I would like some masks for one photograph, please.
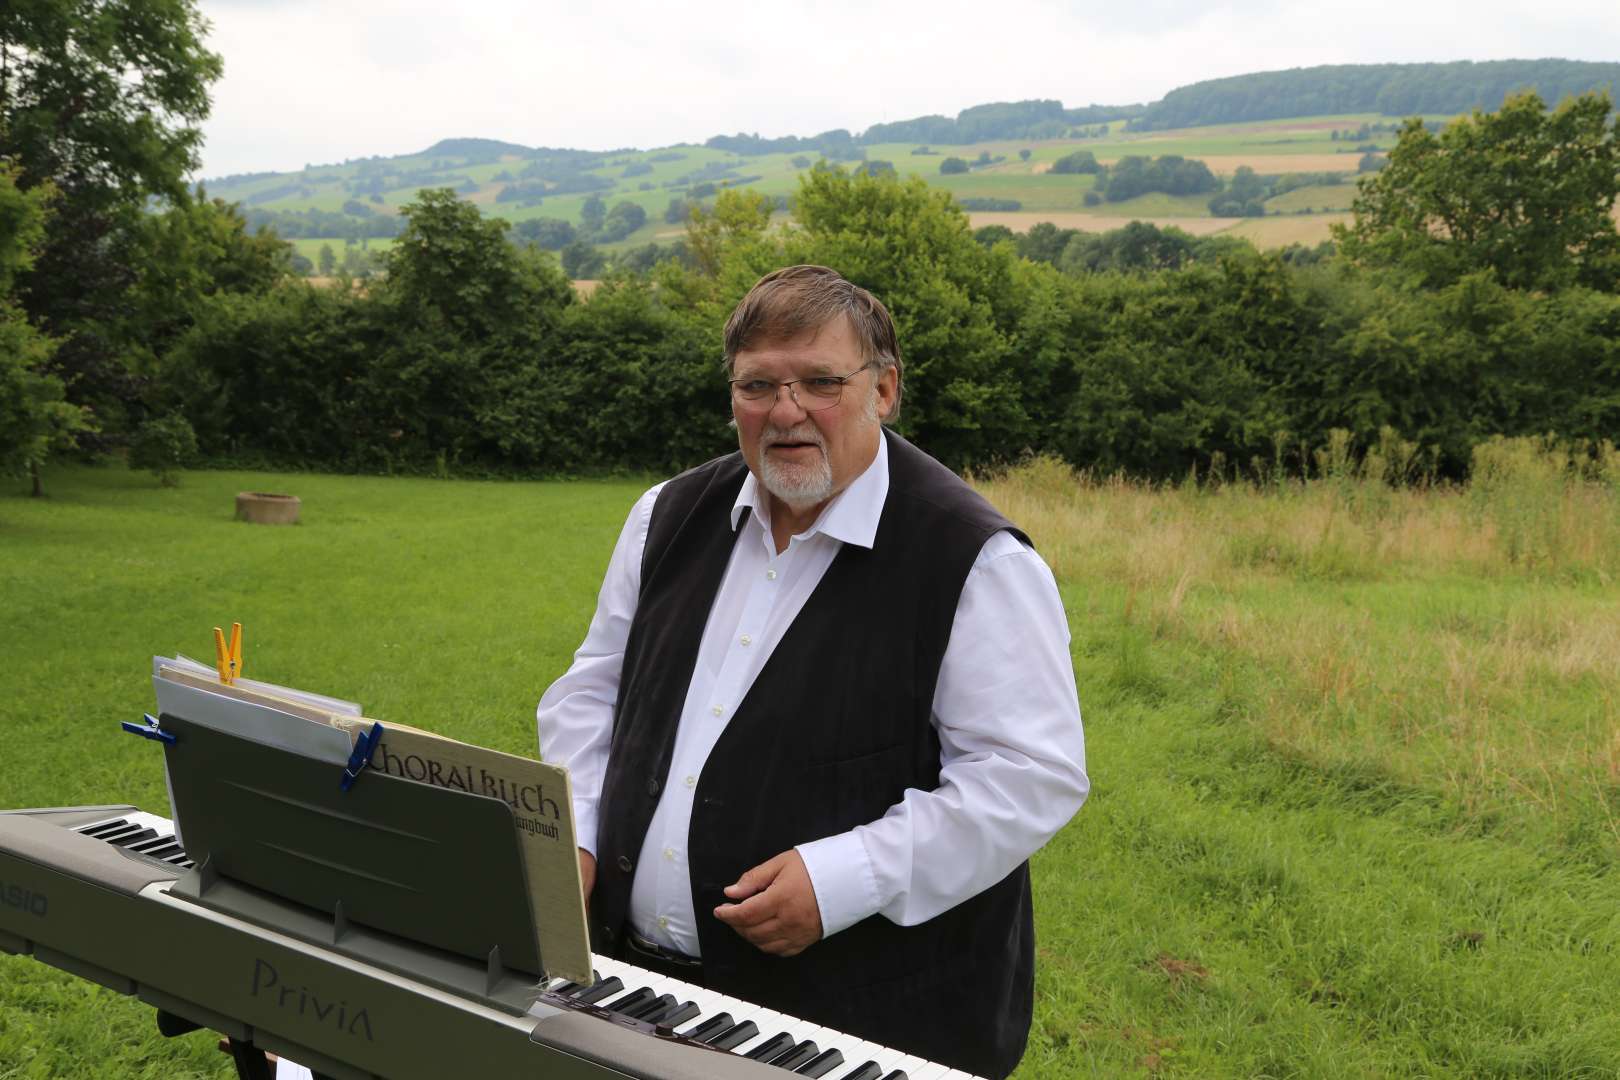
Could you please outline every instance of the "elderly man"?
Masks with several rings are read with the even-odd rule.
[[[541,754],[570,768],[596,950],[968,1072],[999,1078],[1013,1070],[1025,1047],[1033,1001],[1033,930],[1027,859],[1076,813],[1089,788],[1064,612],[1052,576],[1022,533],[951,472],[883,427],[901,404],[901,360],[891,316],[873,296],[825,267],[794,266],[764,276],[735,309],[725,329],[725,359],[740,450],[651,488],[630,511],[607,570],[592,625],[569,670],[543,695],[538,712]]]

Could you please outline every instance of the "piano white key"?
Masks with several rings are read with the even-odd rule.
[[[847,1067],[844,1072],[852,1071],[869,1060],[876,1062],[882,1070],[883,1076],[899,1067],[898,1063],[905,1056],[899,1051],[867,1041],[853,1041],[847,1046],[837,1047],[844,1053]]]
[[[876,1061],[885,1075],[895,1070],[906,1072],[909,1080],[971,1080],[965,1073],[809,1021],[615,959],[597,954],[593,955],[594,970],[603,978],[618,976],[625,986],[600,1004],[607,1005],[633,991],[647,987],[656,995],[670,994],[677,1002],[693,1001],[701,1013],[677,1026],[680,1031],[692,1030],[722,1012],[731,1015],[733,1025],[753,1021],[759,1032],[729,1052],[742,1056],[785,1031],[796,1043],[813,1040],[820,1051],[837,1048],[846,1058],[833,1075],[848,1073],[868,1060]]]

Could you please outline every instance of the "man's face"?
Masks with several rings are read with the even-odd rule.
[[[897,393],[897,375],[893,368],[861,370],[865,360],[847,320],[841,316],[816,331],[738,351],[734,358],[733,379],[759,378],[780,383],[815,376],[841,376],[860,371],[846,382],[837,405],[806,411],[786,388],[779,390],[774,402],[751,403],[732,401],[742,454],[755,479],[773,496],[797,512],[819,506],[848,486],[875,458],[882,420],[893,408]],[[818,404],[801,391],[798,398],[810,404]]]

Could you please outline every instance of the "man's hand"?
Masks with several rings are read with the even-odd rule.
[[[740,902],[720,905],[714,911],[715,916],[765,953],[781,956],[795,956],[822,938],[822,925],[813,885],[802,859],[796,850],[789,850],[746,872],[736,883],[725,888],[725,896]]]
[[[596,859],[591,853],[581,847],[578,851],[582,883],[583,896],[588,908],[596,875]]]

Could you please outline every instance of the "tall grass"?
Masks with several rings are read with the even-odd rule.
[[[1276,746],[1324,762],[1371,769],[1442,793],[1461,825],[1517,828],[1543,837],[1590,837],[1592,856],[1615,861],[1620,832],[1620,609],[1610,591],[1620,573],[1620,454],[1612,444],[1573,446],[1548,439],[1493,439],[1476,450],[1473,481],[1464,488],[1434,485],[1422,476],[1413,447],[1387,438],[1358,459],[1339,439],[1314,453],[1317,467],[1308,479],[1257,483],[1209,480],[1157,487],[1077,472],[1050,458],[1035,459],[979,485],[984,493],[1027,529],[1061,581],[1086,590],[1093,581],[1118,583],[1126,633],[1185,642],[1214,659],[1241,661],[1253,674],[1244,716]]]

